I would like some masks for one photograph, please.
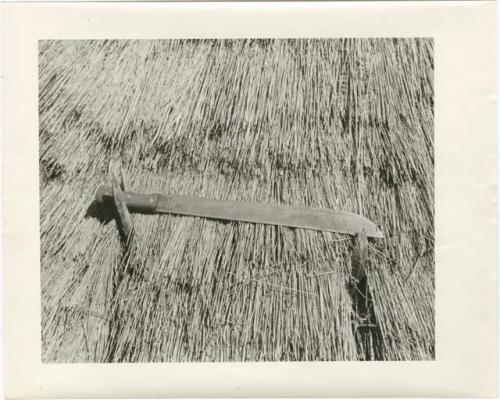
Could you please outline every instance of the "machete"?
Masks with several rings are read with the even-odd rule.
[[[98,188],[95,198],[96,203],[101,204],[113,201],[114,196],[124,203],[130,212],[150,214],[172,214],[230,221],[235,221],[283,226],[356,235],[364,229],[367,237],[378,238],[383,238],[383,234],[373,222],[357,214],[322,208],[315,208],[270,204],[208,199],[189,196],[171,195],[154,193],[150,194],[142,194],[126,191],[114,193],[111,185],[104,184]]]

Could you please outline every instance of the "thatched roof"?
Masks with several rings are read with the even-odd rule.
[[[433,45],[430,39],[328,40],[42,41],[39,49],[40,173],[42,300],[42,345],[44,362],[354,360],[358,359],[419,360],[434,358],[434,238]],[[226,223],[191,217],[134,215],[136,250],[125,258],[115,219],[90,208],[97,185],[108,180],[107,169],[110,158],[119,156],[125,168],[128,187],[141,192],[165,192],[210,198],[323,207],[359,213],[373,220],[384,231],[385,239],[370,242],[367,280],[377,327],[359,330],[348,285],[352,240],[346,235],[243,223]],[[124,273],[126,264],[139,273]]]

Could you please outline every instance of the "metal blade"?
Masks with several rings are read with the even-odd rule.
[[[359,232],[364,228],[367,236],[375,238],[383,238],[383,233],[369,220],[356,214],[325,209],[289,206],[257,203],[247,203],[236,201],[226,201],[174,195],[158,195],[158,200],[155,212],[190,216],[194,216],[222,220],[248,222],[293,227],[349,234],[353,235]]]

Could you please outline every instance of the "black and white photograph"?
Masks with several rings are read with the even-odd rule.
[[[39,40],[38,45],[39,210],[41,313],[41,358],[43,363],[89,363],[431,361],[436,357],[435,328],[434,39],[422,37],[348,38],[87,40]]]

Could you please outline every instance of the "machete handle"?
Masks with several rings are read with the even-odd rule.
[[[126,204],[128,209],[132,212],[145,213],[153,213],[156,211],[158,202],[158,194],[153,194],[145,195],[126,191],[118,194]],[[99,186],[95,195],[95,201],[99,204],[106,204],[113,200],[113,190],[111,185],[105,184]]]

